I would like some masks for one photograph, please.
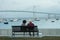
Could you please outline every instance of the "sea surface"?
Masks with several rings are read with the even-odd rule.
[[[60,29],[60,20],[52,19],[42,19],[40,20],[36,20],[32,21],[34,24],[38,26],[38,29]],[[4,22],[1,22],[0,25],[0,29],[11,29],[13,27],[11,26],[17,25],[15,26],[21,25],[23,20],[19,20],[21,21],[9,22],[7,23],[9,24],[4,24]],[[27,22],[28,24],[28,21]]]

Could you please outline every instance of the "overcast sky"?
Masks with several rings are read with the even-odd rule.
[[[35,7],[35,11],[46,12],[56,13],[60,13],[60,0],[0,0],[0,10],[26,10],[30,11],[33,10],[34,5]],[[1,14],[0,13],[0,15],[1,15]]]
[[[34,5],[36,10],[37,9],[39,11],[43,11],[50,12],[48,11],[55,12],[59,12],[60,14],[60,0],[0,0],[0,10],[32,10],[32,9]]]

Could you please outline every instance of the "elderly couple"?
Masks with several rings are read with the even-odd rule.
[[[34,25],[30,20],[29,23],[26,25],[26,22],[28,21],[24,20],[23,19],[22,26],[27,26],[29,27],[29,34],[31,37],[31,33],[30,30],[33,30],[34,29]],[[33,36],[34,36],[34,35],[33,34]]]
[[[27,21],[25,20],[23,20],[22,25],[22,26],[34,26],[34,25],[30,20],[29,23],[26,25]]]

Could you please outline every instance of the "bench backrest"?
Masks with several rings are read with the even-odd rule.
[[[23,30],[21,29],[25,30],[22,28],[26,27],[24,28],[28,28],[28,26],[12,26],[12,31],[15,32],[19,32]],[[33,27],[37,29],[37,26],[35,26]]]

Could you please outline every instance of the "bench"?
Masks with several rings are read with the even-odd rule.
[[[29,30],[29,26],[12,26],[12,36],[19,35],[21,34],[14,34],[18,32],[23,32],[23,35],[25,35],[25,32],[32,32],[34,37],[35,35],[39,36],[39,31],[37,27],[38,26],[34,26],[34,29],[29,31],[28,28]],[[36,31],[36,35],[35,33]]]

